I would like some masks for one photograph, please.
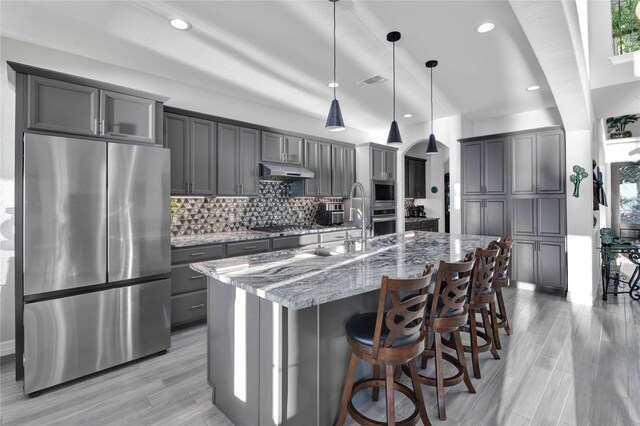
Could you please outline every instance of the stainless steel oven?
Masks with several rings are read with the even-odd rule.
[[[396,189],[394,181],[371,180],[372,192],[372,205],[386,205],[395,206],[396,198]]]
[[[372,232],[374,236],[384,235],[396,232],[396,208],[387,206],[376,205],[372,209],[372,214],[371,218],[372,224]]]

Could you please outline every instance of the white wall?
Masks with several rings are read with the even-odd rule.
[[[591,90],[591,94],[596,118],[600,119],[613,116],[638,113],[640,112],[640,80]]]
[[[472,133],[463,135],[466,137],[479,136],[533,129],[562,124],[561,117],[556,107],[551,108],[536,110],[515,114],[503,116],[485,120],[475,121],[472,122]],[[467,125],[466,131],[470,131]]]
[[[42,47],[2,37],[0,41],[0,76],[1,80],[0,155],[0,355],[14,352],[14,288],[15,284],[14,265],[14,169],[15,87],[7,68],[6,61],[14,61],[162,95],[169,97],[168,105],[267,126],[355,143],[367,142],[369,134],[351,128],[337,134],[324,130],[324,119],[319,120],[315,118],[237,98],[179,82]]]

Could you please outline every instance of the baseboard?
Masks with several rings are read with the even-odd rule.
[[[0,357],[4,357],[10,355],[15,354],[15,340],[10,340],[8,341],[0,342]]]
[[[519,289],[549,294],[563,296],[566,294],[566,290],[561,289],[554,287],[543,286],[531,283],[525,282],[515,281],[511,282]]]

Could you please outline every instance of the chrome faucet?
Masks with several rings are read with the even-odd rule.
[[[367,238],[367,226],[365,218],[365,190],[363,185],[359,182],[355,182],[352,186],[350,190],[349,217],[349,221],[352,222],[354,221],[352,214],[354,210],[360,214],[362,225],[362,233],[361,237],[363,241]],[[353,200],[358,198],[361,202],[361,209],[357,209],[353,207]],[[360,197],[355,197],[356,193],[356,189],[360,189]]]

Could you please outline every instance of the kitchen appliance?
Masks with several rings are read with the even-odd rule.
[[[283,163],[260,162],[260,180],[267,180],[292,181],[303,179],[310,179],[314,178],[315,174],[314,172],[299,165]]]
[[[327,201],[319,203],[318,212],[318,219],[317,217],[318,224],[326,226],[332,225],[336,225],[344,223],[344,203],[341,199],[340,201]]]
[[[394,206],[396,199],[395,194],[396,190],[394,181],[371,180],[372,192],[372,205],[390,205]]]
[[[380,205],[372,207],[372,225],[373,235],[376,236],[388,234],[396,232],[396,211],[395,207],[378,206]]]
[[[170,263],[169,150],[165,148],[31,134],[24,134],[23,203],[22,315],[23,339],[17,346],[23,348],[24,392],[28,394],[147,355],[170,348]]]

